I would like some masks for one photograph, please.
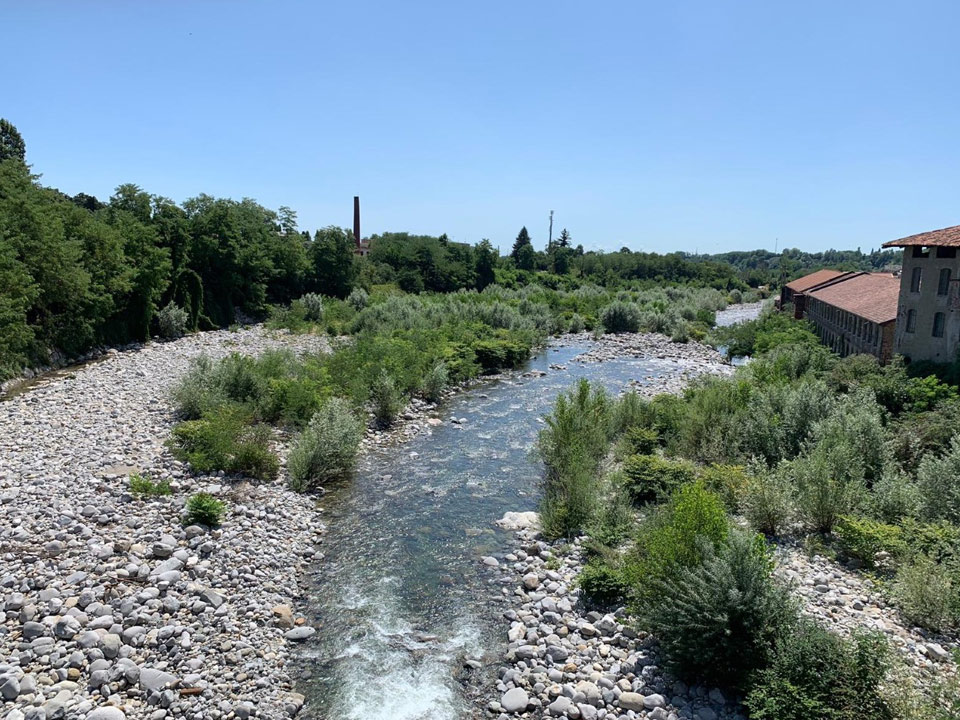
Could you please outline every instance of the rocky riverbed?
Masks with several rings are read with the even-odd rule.
[[[111,352],[97,362],[43,381],[30,391],[0,403],[0,599],[4,612],[0,635],[0,695],[7,720],[154,718],[276,718],[294,714],[302,703],[284,669],[290,642],[310,635],[312,628],[297,627],[296,607],[301,569],[313,558],[316,537],[325,529],[313,498],[289,492],[281,485],[228,484],[222,477],[196,476],[169,455],[163,444],[175,419],[167,397],[170,386],[199,354],[217,357],[236,351],[253,355],[277,346],[323,351],[323,338],[286,336],[252,328],[199,334],[173,342],[150,344],[128,352]],[[184,499],[201,489],[227,500],[230,509],[221,530],[181,526]],[[128,494],[128,476],[135,471],[170,483],[173,495],[146,501],[135,500]]]

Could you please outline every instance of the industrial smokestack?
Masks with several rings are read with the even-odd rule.
[[[354,219],[353,223],[355,242],[357,247],[359,247],[361,242],[360,227],[360,200],[359,196],[354,196]]]

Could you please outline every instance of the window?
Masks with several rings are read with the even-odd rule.
[[[914,267],[912,271],[911,278],[910,292],[916,293],[920,292],[922,269],[919,267]]]
[[[920,259],[929,257],[929,248],[920,246],[913,246],[912,257]]]
[[[910,333],[914,333],[916,328],[916,322],[917,312],[914,308],[908,311],[907,317],[906,328],[906,332]]]
[[[941,259],[951,259],[956,258],[957,254],[957,249],[954,247],[937,247],[936,252],[936,258]]]
[[[932,335],[935,337],[943,337],[944,333],[945,315],[943,312],[938,312],[934,314],[934,319]]]
[[[951,276],[951,270],[948,268],[944,268],[940,270],[937,294],[941,296],[947,295]]]

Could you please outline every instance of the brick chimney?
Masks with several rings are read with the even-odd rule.
[[[360,229],[360,200],[359,196],[354,196],[354,218],[353,223],[355,242],[357,247],[359,248],[361,240]]]

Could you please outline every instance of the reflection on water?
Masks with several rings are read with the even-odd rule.
[[[492,674],[503,640],[499,620],[504,607],[499,582],[503,572],[483,567],[478,557],[503,554],[513,537],[492,524],[506,512],[535,509],[539,471],[530,449],[556,395],[582,376],[604,383],[616,392],[632,380],[679,372],[679,365],[671,360],[626,359],[586,365],[570,362],[585,346],[549,348],[531,361],[530,369],[547,373],[538,377],[517,376],[485,384],[450,401],[438,417],[466,419],[461,425],[448,422],[402,445],[380,449],[363,457],[356,478],[331,490],[323,500],[329,525],[313,591],[311,620],[320,630],[303,650],[300,690],[308,695],[306,715],[313,718],[371,720],[438,720],[482,716],[459,681],[465,659],[481,660],[485,668],[471,670],[492,685]],[[549,370],[558,363],[567,370]]]

